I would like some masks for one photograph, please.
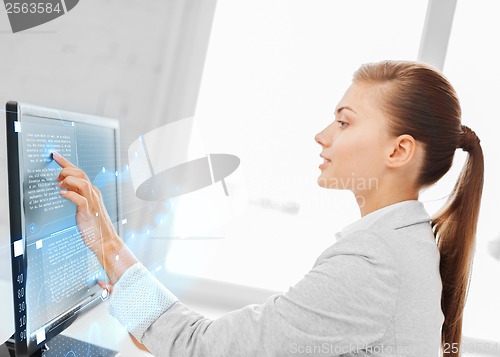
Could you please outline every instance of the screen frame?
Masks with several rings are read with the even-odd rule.
[[[26,303],[26,284],[28,271],[27,267],[26,246],[27,242],[25,230],[25,218],[23,206],[23,175],[20,164],[21,156],[21,141],[18,134],[22,129],[22,116],[27,115],[46,119],[61,120],[93,125],[114,130],[115,144],[115,167],[117,171],[120,167],[120,149],[119,122],[115,119],[47,108],[9,100],[6,104],[6,119],[7,165],[8,173],[11,253],[12,275],[14,310],[16,356],[25,356],[40,355],[42,349],[46,342],[60,333],[65,329],[77,318],[79,314],[103,301],[100,294],[94,293],[72,309],[52,320],[47,322],[43,327],[45,331],[44,340],[37,344],[36,338],[33,338],[35,331],[28,331],[28,311]],[[121,186],[117,177],[116,185],[117,189],[116,218],[115,225],[118,235],[122,234],[121,220],[122,212]],[[19,254],[19,249],[22,249],[23,254]]]

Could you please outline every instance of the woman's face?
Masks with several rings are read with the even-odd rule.
[[[380,92],[380,86],[364,83],[353,83],[346,92],[335,110],[335,120],[322,131],[315,136],[315,140],[321,145],[322,149],[320,156],[324,159],[319,167],[321,171],[318,181],[319,186],[327,188],[348,189],[357,194],[363,191],[376,189],[385,170],[384,159],[384,151],[387,151],[389,136],[386,127],[386,116],[379,108],[377,97]]]

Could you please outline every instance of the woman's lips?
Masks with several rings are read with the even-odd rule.
[[[331,163],[331,161],[325,158],[322,159],[324,159],[323,163],[319,165],[319,169],[323,170],[325,168]]]

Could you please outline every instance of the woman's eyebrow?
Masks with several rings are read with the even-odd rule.
[[[357,114],[351,107],[347,106],[341,106],[343,107],[339,107],[336,111],[336,114],[339,114],[342,110],[346,109],[351,111],[356,114]]]

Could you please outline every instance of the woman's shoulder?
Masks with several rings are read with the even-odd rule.
[[[384,237],[384,232],[369,230],[359,230],[342,237],[335,243],[326,249],[319,257],[316,262],[315,266],[326,260],[333,259],[342,257],[359,258],[375,263],[389,262],[394,261],[395,256],[394,250],[389,243]]]
[[[400,229],[369,229],[357,230],[339,238],[336,242],[325,250],[316,261],[316,265],[322,260],[344,255],[359,256],[374,262],[397,261],[401,256],[418,255],[434,256],[438,259],[439,253],[430,225],[422,224]]]

